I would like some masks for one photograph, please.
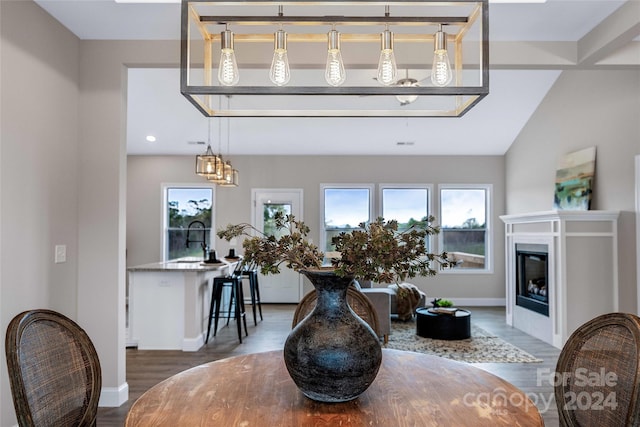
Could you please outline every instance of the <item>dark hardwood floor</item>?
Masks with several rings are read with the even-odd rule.
[[[233,319],[229,326],[219,328],[217,336],[198,352],[166,351],[145,351],[128,348],[126,354],[127,368],[127,380],[129,387],[129,401],[119,408],[99,408],[97,426],[122,426],[131,405],[142,393],[159,382],[183,370],[208,362],[236,355],[282,349],[287,335],[290,330],[295,305],[263,304],[264,319],[255,326],[248,306],[247,321],[249,336],[244,338],[242,345],[238,342],[236,329]],[[558,425],[557,411],[553,397],[553,389],[548,377],[554,370],[559,353],[558,349],[505,324],[504,307],[471,307],[472,315],[472,322],[535,356],[544,361],[540,363],[483,363],[474,365],[505,379],[526,392],[541,412],[547,427],[554,427]],[[474,423],[470,420],[470,427]],[[496,389],[496,398],[499,393]]]

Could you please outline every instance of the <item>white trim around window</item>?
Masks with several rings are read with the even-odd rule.
[[[325,227],[325,190],[330,189],[367,189],[369,192],[369,221],[374,220],[375,216],[374,210],[375,186],[374,184],[348,184],[340,183],[336,184],[328,183],[320,183],[320,202],[319,206],[320,208],[319,217],[320,221],[319,234],[319,247],[324,253],[324,249],[326,246],[326,235],[327,235]],[[355,227],[358,224],[354,224]]]
[[[438,184],[437,203],[438,214],[436,215],[439,223],[444,227],[442,209],[442,190],[454,190],[477,189],[485,191],[485,255],[484,268],[462,268],[444,269],[439,272],[446,274],[492,274],[494,269],[493,252],[493,209],[492,184]],[[443,233],[441,232],[438,237],[438,247],[441,251],[444,248]]]
[[[391,189],[422,189],[426,190],[426,198],[427,196],[426,205],[426,216],[435,215],[435,213],[433,202],[433,184],[426,184],[424,183],[420,184],[412,183],[408,184],[404,183],[380,183],[378,190],[377,208],[378,216],[384,217],[384,204],[385,202],[383,194],[384,190]],[[430,249],[435,247],[436,240],[435,236],[429,236],[428,244]],[[385,218],[385,220],[396,219],[398,218]],[[421,218],[414,218],[420,221]]]
[[[161,237],[160,242],[161,246],[160,251],[161,257],[163,261],[167,261],[168,256],[167,251],[167,189],[172,188],[203,188],[212,190],[211,232],[209,238],[209,247],[213,248],[215,244],[215,233],[212,231],[216,230],[215,220],[216,216],[216,186],[209,183],[161,183],[161,207],[161,218],[160,229]]]

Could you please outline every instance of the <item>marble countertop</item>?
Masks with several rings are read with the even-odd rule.
[[[157,271],[178,272],[182,271],[195,272],[215,271],[225,269],[236,264],[238,260],[230,260],[222,259],[220,263],[206,263],[200,258],[188,257],[162,262],[158,262],[134,266],[127,268],[127,271],[133,272],[138,271]]]

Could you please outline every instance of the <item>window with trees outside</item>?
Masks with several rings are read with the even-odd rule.
[[[380,193],[381,195],[381,216],[386,220],[397,220],[399,231],[405,231],[417,222],[429,216],[430,208],[430,186],[424,185],[386,185],[381,185]],[[427,248],[431,248],[431,243],[427,237]]]
[[[280,213],[284,215],[291,215],[292,208],[291,204],[275,203],[264,203],[263,218],[263,233],[268,236],[273,236],[277,239],[288,233],[288,229],[277,228],[275,219],[277,214]]]
[[[454,266],[454,271],[469,270],[490,270],[490,232],[490,185],[441,185],[440,190],[440,209],[439,222],[441,226],[441,231],[439,235],[440,249],[447,252]]]
[[[363,222],[370,222],[373,215],[373,206],[372,199],[373,185],[349,185],[323,184],[321,187],[321,223],[322,231],[320,237],[321,241],[319,247],[325,252],[330,252],[335,249],[331,242],[332,237],[344,232],[349,232],[359,228],[358,225]]]
[[[167,260],[185,257],[204,257],[203,246],[211,247],[211,233],[213,226],[212,218],[213,206],[213,187],[188,187],[166,186],[165,191],[165,217],[164,250],[163,256],[165,261]],[[189,238],[189,243],[187,246],[187,234]]]

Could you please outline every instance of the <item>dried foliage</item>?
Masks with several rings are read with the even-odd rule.
[[[434,254],[427,251],[426,240],[428,236],[439,233],[439,228],[431,225],[435,218],[430,217],[414,223],[408,230],[398,231],[398,221],[379,218],[368,224],[360,224],[361,229],[333,237],[332,241],[340,257],[331,259],[332,267],[339,276],[350,277],[382,283],[399,283],[408,278],[419,276],[430,276],[436,274],[434,266],[443,268],[449,266],[446,253]],[[275,217],[276,229],[287,229],[288,233],[280,237],[266,236],[249,224],[245,223],[227,226],[216,234],[227,241],[240,236],[248,236],[243,242],[243,263],[259,267],[263,274],[278,274],[282,264],[296,271],[320,269],[325,255],[307,239],[309,228],[301,221],[296,220],[294,216],[277,213]]]
[[[297,221],[293,215],[288,215],[278,212],[274,218],[276,229],[281,230],[286,228],[288,232],[279,238],[265,235],[249,224],[245,223],[230,225],[216,233],[219,237],[228,241],[239,236],[248,236],[243,242],[243,264],[253,266],[258,266],[262,274],[279,274],[281,264],[296,271],[307,269],[317,269],[321,268],[324,256],[314,244],[310,243],[307,237],[310,230],[302,221]]]
[[[398,283],[417,276],[431,276],[437,273],[436,267],[444,268],[449,266],[446,253],[434,254],[428,252],[426,242],[428,236],[439,233],[440,228],[432,225],[433,217],[425,218],[403,231],[398,231],[398,222],[394,220],[386,221],[380,217],[373,222],[359,224],[360,230],[355,230],[349,233],[342,233],[332,239],[336,251],[341,253],[341,258],[331,260],[337,274],[343,276],[350,276],[363,280],[370,280],[380,283]]]

